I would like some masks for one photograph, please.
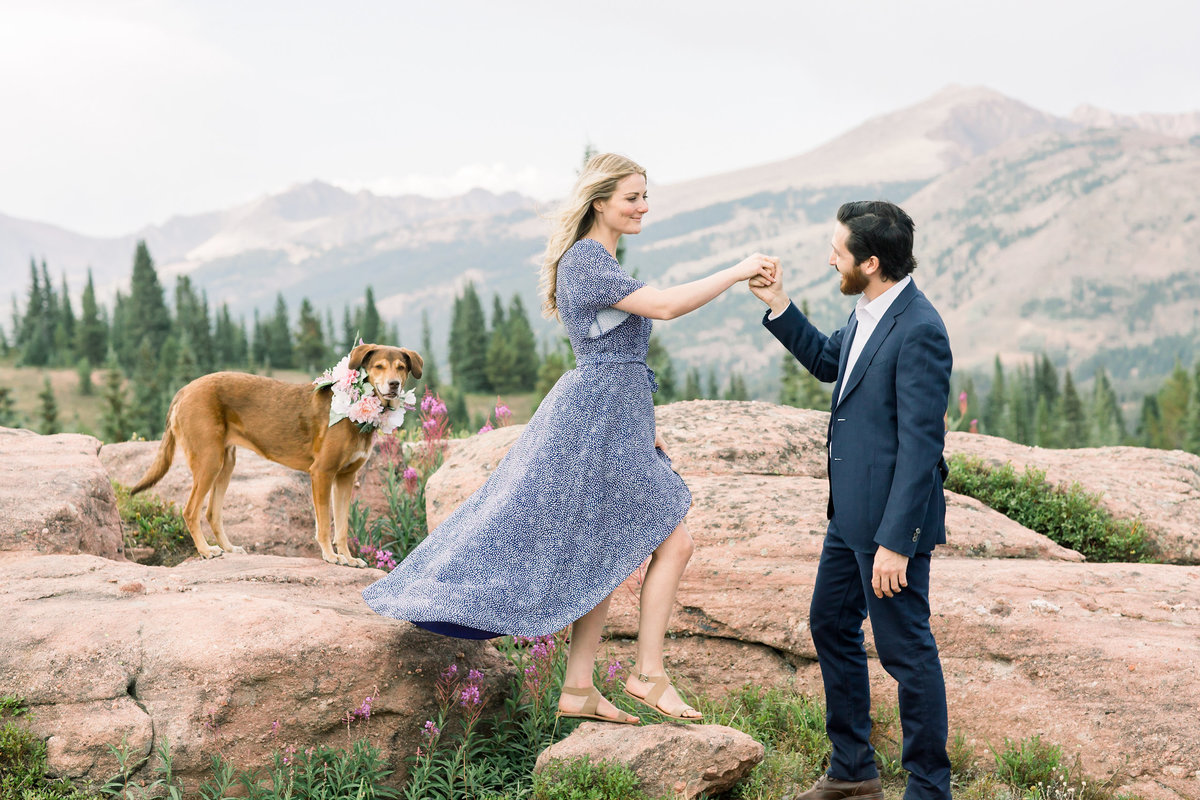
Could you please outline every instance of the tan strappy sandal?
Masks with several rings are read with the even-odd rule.
[[[564,686],[561,690],[563,694],[579,697],[586,697],[584,704],[579,712],[566,712],[559,709],[555,716],[559,718],[582,718],[621,724],[637,725],[640,721],[638,718],[617,708],[617,712],[624,715],[620,718],[598,715],[599,704],[602,698],[601,692],[593,686],[586,688],[573,688]]]
[[[648,707],[665,717],[682,722],[703,722],[703,716],[698,710],[687,704],[682,711],[695,711],[698,716],[683,716],[670,713],[663,709],[658,704],[666,690],[672,684],[666,675],[650,677],[643,673],[638,674],[638,680],[644,683],[651,683],[653,688],[642,698],[628,690],[628,686],[623,686],[623,690],[627,696]]]

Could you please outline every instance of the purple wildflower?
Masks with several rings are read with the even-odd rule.
[[[470,684],[460,690],[459,696],[460,704],[465,708],[469,708],[478,705],[482,702],[479,687],[472,684]]]
[[[441,731],[432,720],[427,720],[424,725],[423,732],[424,737],[431,740],[440,735]]]

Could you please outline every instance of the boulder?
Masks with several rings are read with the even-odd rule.
[[[1131,447],[1110,447],[1068,450],[1059,450],[1025,446],[1001,438],[956,432],[947,436],[947,452],[976,457],[992,465],[1011,463],[1019,472],[1030,466],[1044,472],[1050,483],[1077,483],[1087,491],[1100,495],[1100,504],[1117,518],[1139,520],[1158,549],[1161,560],[1171,563],[1200,564],[1200,456],[1183,452]]]
[[[106,472],[97,455],[101,448],[100,441],[90,436],[75,434],[40,435],[29,430],[0,428],[0,551],[25,550],[49,553],[88,553],[112,559],[123,559],[123,541],[115,497]]]
[[[235,466],[223,504],[223,520],[227,534],[232,543],[252,553],[320,558],[320,549],[315,540],[315,521],[310,479],[307,474],[270,461],[245,448],[238,448]],[[100,459],[112,479],[127,486],[136,484],[153,461],[161,443],[146,441],[105,445],[100,451]],[[181,450],[177,450],[172,466],[164,477],[146,492],[176,504],[182,510],[192,486],[191,472]],[[205,534],[211,543],[216,543],[206,520],[201,519]]]
[[[1200,663],[1200,638],[1186,634],[1200,623],[1200,574],[1194,566],[1091,563],[970,499],[948,493],[948,545],[935,551],[931,605],[948,686],[952,730],[963,732],[985,760],[990,746],[1037,735],[1059,744],[1094,777],[1116,776],[1146,798],[1200,798],[1200,741],[1193,735],[1189,710],[1200,706],[1200,686],[1194,679],[1194,663]],[[759,404],[695,401],[659,407],[658,420],[674,464],[691,487],[695,503],[686,522],[698,546],[680,586],[667,644],[668,668],[680,684],[715,696],[746,683],[793,683],[807,692],[821,697],[820,675],[808,627],[809,604],[825,522],[824,413]],[[427,485],[430,525],[441,519],[487,478],[521,430],[514,427],[467,439]],[[1137,494],[1148,486],[1176,486],[1180,499],[1165,519],[1187,504],[1186,467],[1151,450],[1140,463],[1140,475],[1105,484],[1149,515],[1153,507]],[[610,656],[626,660],[633,657],[640,573],[636,571],[614,597],[609,616]],[[875,703],[885,708],[896,704],[895,684],[878,666],[867,630]],[[1074,451],[1076,476],[1112,454],[1105,451]],[[964,450],[959,433],[950,437],[949,451]],[[1001,445],[988,442],[986,450],[1001,455]]]
[[[44,555],[0,553],[0,600],[7,612],[0,633],[0,696],[18,695],[32,708],[31,730],[47,740],[50,770],[57,775],[104,781],[117,767],[107,746],[123,742],[139,757],[168,739],[177,772],[191,788],[210,773],[211,756],[219,753],[243,769],[269,764],[273,749],[322,743],[340,746],[362,735],[381,748],[394,769],[405,772],[404,760],[420,743],[422,722],[437,717],[433,681],[449,663],[484,671],[484,696],[501,703],[509,684],[511,668],[490,644],[443,638],[374,614],[361,600],[360,590],[384,573],[371,569],[352,570],[311,559],[226,554],[210,561],[194,559],[171,569],[81,555]],[[370,719],[345,722],[346,713],[361,706],[370,697]]]
[[[577,759],[586,756],[592,760],[619,763],[631,768],[639,777],[642,790],[652,797],[667,796],[691,800],[718,795],[730,789],[746,776],[764,757],[764,746],[740,731],[725,726],[700,724],[625,726],[588,722],[581,725],[567,737],[544,750],[537,759],[535,773],[543,771],[552,761]]]

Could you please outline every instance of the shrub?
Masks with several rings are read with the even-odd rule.
[[[154,554],[144,562],[155,565],[175,566],[194,553],[193,543],[183,518],[174,503],[165,501],[151,494],[130,495],[129,488],[114,481],[113,485],[123,529],[124,543],[127,550],[134,547],[154,547]]]
[[[48,778],[45,773],[46,767],[46,745],[42,740],[20,726],[14,719],[27,715],[28,711],[20,698],[5,696],[0,698],[0,800],[86,800],[89,796],[72,785],[70,781]]]
[[[649,796],[641,790],[639,778],[631,769],[624,765],[602,761],[592,762],[588,756],[568,761],[553,761],[534,779],[533,800],[650,800]]]
[[[1091,561],[1108,562],[1153,561],[1154,551],[1139,521],[1118,520],[1100,506],[1099,496],[1086,491],[1076,483],[1055,486],[1045,481],[1045,472],[1029,467],[1018,475],[1011,464],[993,468],[977,458],[955,454],[949,459],[950,473],[945,485],[947,490],[973,497],[1028,528],[1045,535],[1061,545],[1078,551]]]

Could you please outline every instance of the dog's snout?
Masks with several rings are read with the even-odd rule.
[[[399,388],[401,384],[401,381],[397,380],[392,380],[388,382],[390,387],[393,391],[400,389]]]

